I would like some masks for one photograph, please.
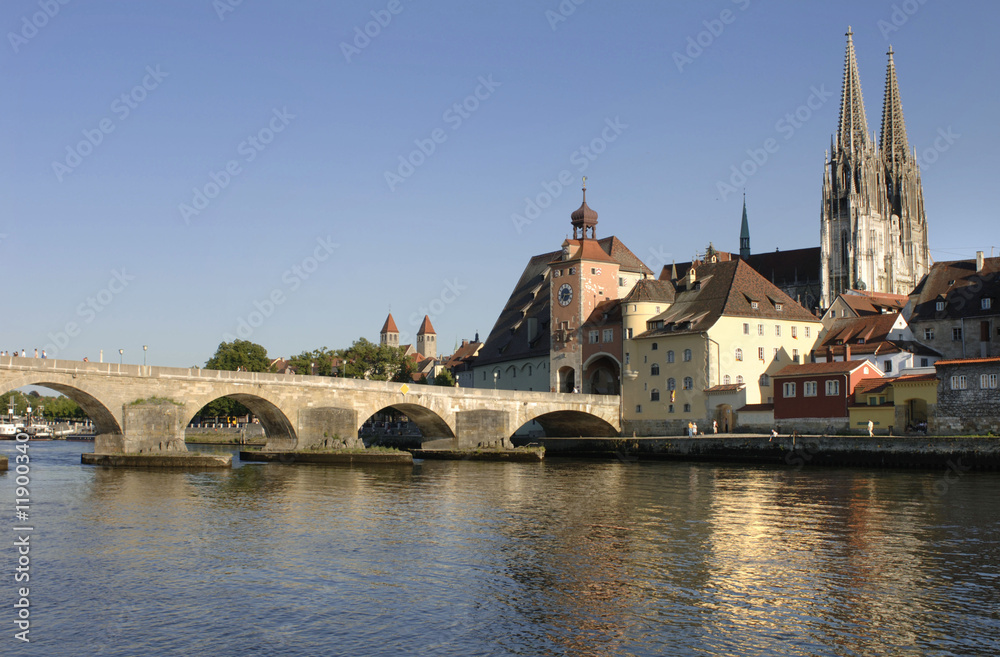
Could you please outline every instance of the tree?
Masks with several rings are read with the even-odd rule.
[[[386,381],[410,381],[414,366],[412,359],[404,354],[399,347],[387,345],[376,345],[363,337],[353,343],[351,347],[343,352],[343,377],[350,378]]]
[[[333,376],[332,364],[338,353],[323,346],[323,348],[310,351],[304,351],[300,354],[289,359],[288,362],[290,367],[298,374],[313,374],[321,376]]]
[[[235,371],[240,370],[254,372],[267,372],[270,368],[270,360],[267,355],[267,351],[263,346],[244,340],[235,340],[231,343],[224,342],[220,344],[214,356],[206,362],[206,369]]]
[[[244,340],[235,340],[231,343],[224,342],[220,344],[214,356],[206,362],[206,369],[234,371],[240,370],[252,372],[268,372],[270,368],[270,360],[264,347],[260,345]],[[202,417],[221,416],[239,416],[248,415],[251,411],[237,401],[226,396],[212,401],[200,410],[197,415]]]
[[[455,387],[455,380],[450,370],[442,368],[440,372],[436,376],[434,380],[434,384],[440,386],[444,386]]]

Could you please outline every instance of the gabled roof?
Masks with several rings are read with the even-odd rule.
[[[722,315],[729,316],[778,319],[814,323],[819,323],[818,319],[795,302],[785,293],[769,282],[741,259],[722,262],[700,264],[695,268],[696,282],[695,287],[688,289],[686,276],[682,276],[675,288],[675,300],[671,306],[651,321],[662,322],[664,327],[649,330],[634,337],[641,338],[682,333],[700,332],[710,329]]]
[[[859,316],[880,314],[886,311],[892,312],[902,310],[908,301],[908,296],[888,293],[848,290],[838,297]]]
[[[751,254],[745,262],[767,280],[778,286],[781,286],[820,280],[821,256],[820,246],[807,248]],[[660,275],[660,280],[671,280],[671,267],[676,268],[678,274],[682,279],[691,267],[692,261],[663,266]],[[738,254],[721,251],[715,253],[718,263],[739,259]],[[702,264],[702,261],[693,261],[696,266]]]
[[[1000,257],[984,258],[983,271],[976,272],[976,260],[961,260],[934,263],[909,297],[913,308],[910,321],[942,319],[955,319],[982,316],[995,316],[1000,314]],[[990,309],[983,309],[980,302],[985,297],[993,300]],[[939,298],[945,301],[944,310],[938,311],[935,306]]]
[[[676,292],[674,286],[669,279],[664,280],[648,279],[640,279],[622,301],[625,303],[650,302],[673,303],[676,296]]]
[[[840,361],[816,363],[791,364],[781,369],[773,377],[790,377],[841,373],[845,374],[852,373],[865,366],[871,367],[880,377],[882,373],[880,369],[867,360],[852,360],[848,361]]]
[[[620,326],[622,317],[622,300],[614,299],[608,299],[597,304],[591,314],[584,323],[584,327],[608,325]]]
[[[874,378],[870,379],[866,379],[859,382],[854,389],[854,394],[874,394],[885,391],[893,382],[892,380],[879,378]]]
[[[745,384],[719,384],[703,390],[704,392],[709,394],[720,393],[726,393],[737,392],[745,388]]]
[[[399,333],[398,329],[390,312],[379,334],[392,333]]]
[[[427,315],[426,314],[418,330],[417,335],[428,334],[436,334]]]
[[[832,322],[825,335],[822,346],[835,346],[843,344],[850,344],[853,350],[855,345],[861,345],[860,340],[865,344],[870,343],[887,341],[894,325],[899,318],[899,312],[889,314],[879,314],[837,319]]]

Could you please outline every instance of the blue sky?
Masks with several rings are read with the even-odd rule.
[[[664,262],[688,259],[711,241],[719,249],[738,249],[742,187],[746,187],[753,251],[817,246],[823,158],[836,127],[847,25],[852,24],[870,130],[879,130],[888,45],[893,44],[910,144],[924,155],[923,180],[933,259],[956,259],[1000,247],[993,190],[1000,142],[997,131],[1000,4],[909,0],[905,2],[611,2],[592,0],[486,3],[416,0],[345,2],[238,0],[147,2],[8,0],[2,5],[4,93],[0,115],[6,146],[1,175],[5,203],[0,250],[7,290],[0,349],[47,348],[61,357],[118,360],[141,362],[145,343],[150,364],[203,365],[224,338],[247,337],[278,357],[376,336],[390,307],[402,332],[413,335],[423,314],[430,314],[445,353],[462,337],[486,336],[530,255],[559,248],[580,199],[580,176],[588,176],[588,202],[599,214],[598,236],[616,235],[657,272]],[[744,181],[732,179],[734,166],[752,172]]]

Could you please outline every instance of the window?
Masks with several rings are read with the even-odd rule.
[[[775,325],[775,336],[780,337],[781,335],[781,325]]]
[[[810,338],[811,334],[811,327],[807,326],[804,329],[804,334],[806,338]]]
[[[835,396],[839,395],[839,380],[827,380],[825,386],[825,394],[828,396]]]
[[[887,360],[883,361],[883,371],[884,373],[888,373],[892,372],[892,361],[890,360]]]
[[[805,381],[803,388],[803,395],[806,397],[813,397],[817,396],[817,381]]]
[[[635,408],[636,408],[636,413],[638,414],[642,413],[642,406],[638,404],[637,404]]]
[[[667,355],[666,362],[669,363],[673,363],[675,362],[675,358],[674,351],[672,350],[668,350]]]
[[[603,342],[607,343],[613,341],[613,329],[603,329]]]
[[[749,323],[744,323],[743,326],[743,334],[745,335],[749,335],[750,333],[750,327]]]
[[[765,373],[760,375],[759,384],[762,387],[770,387],[770,378],[768,374]]]
[[[762,324],[758,324],[758,335],[763,336],[764,334],[764,325]]]
[[[919,366],[924,367],[929,367],[929,359],[925,357],[922,357],[920,361],[921,365]]]
[[[687,362],[692,360],[692,353],[691,349],[685,349],[684,352],[684,361]]]
[[[962,327],[956,327],[952,329],[953,335],[953,341],[962,341]]]
[[[658,350],[658,344],[657,342],[653,342],[651,345],[651,350]]]
[[[998,375],[994,373],[995,374],[981,374],[981,389],[996,389],[998,386]]]
[[[773,347],[773,358],[776,363],[780,360],[780,353],[779,348],[775,347],[774,349]]]
[[[731,379],[730,375],[726,374],[728,375],[724,375],[723,380],[723,385],[731,385]]]
[[[676,383],[674,378],[668,378],[667,383],[667,390],[672,391],[676,389]]]
[[[653,389],[650,393],[650,400],[654,402],[659,401],[660,399],[660,394],[658,389]]]
[[[675,412],[674,405],[672,404],[670,404],[668,408],[668,413],[673,413]]]
[[[798,349],[793,349],[792,356],[792,360],[797,363],[799,360],[799,354]]]
[[[738,375],[736,379],[736,383],[740,385],[741,385],[744,383],[744,379],[742,375]]]
[[[627,331],[627,337],[628,339],[632,339],[633,337],[633,330],[632,328],[628,328]]]
[[[758,310],[758,302],[754,301],[752,301],[751,304],[751,308],[756,310],[757,308]]]
[[[630,354],[631,353],[627,352],[625,354],[625,363],[627,366],[630,362]]]
[[[836,318],[836,310],[830,310],[830,317],[832,318]]]
[[[943,301],[937,301],[936,304],[936,311],[944,311],[945,307],[945,302]]]
[[[742,361],[743,359],[743,353],[741,348],[737,348],[735,351],[735,360],[738,361]]]
[[[691,411],[691,407],[690,403],[685,403],[683,407],[684,412],[687,413]]]
[[[792,398],[796,396],[796,382],[785,382],[783,385],[783,398]]]
[[[561,276],[561,270],[555,270],[553,276],[554,277],[556,278]]]
[[[569,270],[569,275],[575,275],[576,271],[575,267],[570,267]]]
[[[651,365],[650,372],[651,376],[657,376],[661,373],[660,372],[659,364],[655,363]]]
[[[780,312],[783,308],[783,304],[779,303],[775,303],[775,310]]]
[[[967,381],[965,375],[957,375],[951,377],[951,390],[965,390],[967,387]]]
[[[758,359],[762,361],[765,359],[764,351],[764,347],[759,347],[758,350]]]
[[[791,336],[793,339],[797,339],[797,328],[796,326],[792,326],[790,330],[791,330]]]
[[[689,390],[693,389],[693,381],[692,377],[685,377],[683,382],[683,386],[685,390]]]
[[[599,330],[590,330],[589,333],[589,344],[595,344],[599,342]]]
[[[624,287],[626,285],[626,281],[623,277],[619,277],[619,285],[620,287]]]
[[[928,340],[933,340],[934,338],[934,329],[932,328],[925,328],[924,331],[924,338]]]
[[[989,298],[985,298],[981,299],[981,309],[987,310],[991,308],[991,301],[993,301]]]

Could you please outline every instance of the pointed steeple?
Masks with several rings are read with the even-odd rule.
[[[750,255],[750,236],[747,213],[745,194],[744,192],[742,221],[740,239],[740,258],[744,260],[748,259]]]
[[[847,42],[841,103],[837,137],[837,142],[840,149],[851,152],[861,148],[868,140],[868,131],[860,81],[852,37],[853,33],[850,26],[846,34],[848,38]]]
[[[586,198],[586,186],[587,178],[583,176],[583,198],[582,205],[571,214],[571,220],[574,230],[574,239],[596,239],[596,225],[598,222],[598,214],[587,205]]]
[[[880,148],[887,164],[891,167],[907,160],[909,153],[908,143],[893,56],[894,52],[891,45],[887,54],[889,58],[887,67],[884,102],[881,127]]]
[[[390,312],[380,332],[380,344],[385,345],[398,346],[399,342],[399,331]]]

